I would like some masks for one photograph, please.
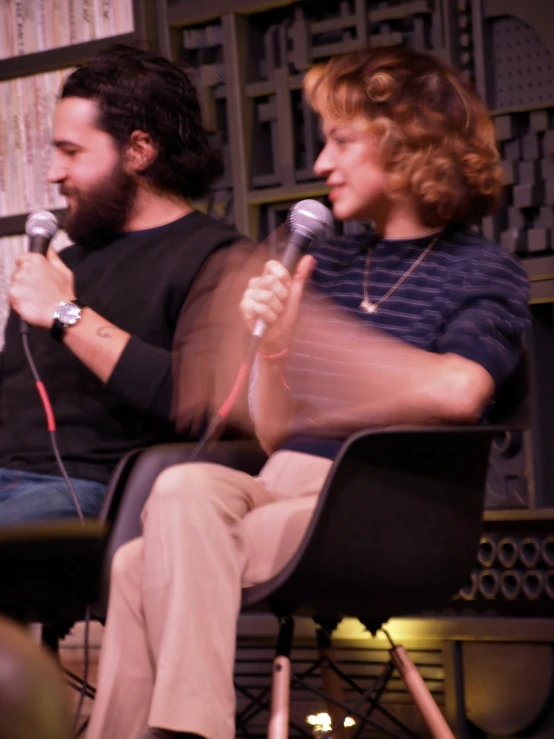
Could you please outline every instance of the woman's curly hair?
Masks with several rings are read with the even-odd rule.
[[[90,62],[76,69],[66,80],[61,93],[61,98],[74,97],[96,100],[99,105],[100,113],[97,125],[114,138],[121,149],[126,145],[133,131],[140,130],[150,135],[157,149],[157,154],[151,165],[141,173],[156,189],[194,199],[206,195],[214,181],[223,171],[220,155],[210,147],[202,124],[200,107],[195,89],[185,72],[164,58],[134,47],[119,45],[99,55]]]
[[[383,166],[388,173],[391,194],[409,193],[415,197],[423,221],[430,226],[438,226],[448,221],[463,222],[473,221],[493,211],[499,199],[502,177],[493,124],[482,101],[469,83],[455,70],[431,55],[402,47],[363,50],[340,55],[310,69],[305,76],[304,89],[308,102],[316,112],[338,120],[360,120],[368,122],[370,128],[378,137]]]

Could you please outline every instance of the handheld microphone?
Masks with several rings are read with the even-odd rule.
[[[25,320],[20,319],[20,333],[25,355],[35,382],[36,388],[43,405],[47,423],[47,429],[50,435],[53,452],[61,474],[65,481],[76,509],[77,514],[81,522],[85,522],[81,506],[60,454],[56,438],[56,421],[48,393],[41,378],[30,348],[29,335],[29,326]],[[25,231],[29,239],[29,252],[46,255],[50,242],[58,230],[58,222],[54,214],[45,210],[38,210],[31,213],[27,218],[25,224]]]
[[[280,261],[291,274],[300,258],[314,240],[323,237],[332,228],[333,218],[329,209],[320,202],[312,199],[307,199],[299,202],[291,208],[287,217],[287,223],[290,234],[289,239],[280,260]],[[252,332],[252,337],[261,340],[267,331],[267,327],[264,319],[260,318],[256,323]]]
[[[34,253],[39,253],[45,256],[47,252],[50,242],[58,230],[58,222],[55,216],[51,212],[44,210],[36,210],[29,214],[25,223],[25,231],[29,239],[29,252]],[[22,318],[20,321],[20,333],[27,336],[29,332],[29,326]]]
[[[330,210],[317,200],[307,199],[296,203],[290,210],[287,217],[289,236],[286,246],[281,256],[280,261],[289,272],[293,271],[302,254],[306,251],[313,240],[323,237],[331,228],[333,220]],[[216,436],[224,426],[229,414],[249,376],[253,360],[260,342],[267,330],[267,326],[264,320],[260,318],[256,322],[250,338],[250,344],[246,352],[246,356],[239,368],[233,387],[223,403],[211,420],[201,439],[193,450],[192,455],[189,461],[195,460],[208,442]]]
[[[50,242],[58,230],[58,222],[55,216],[51,212],[44,210],[38,210],[31,213],[27,218],[25,224],[25,231],[29,239],[29,252],[46,255]]]

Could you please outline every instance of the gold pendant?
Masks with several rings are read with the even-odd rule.
[[[369,314],[371,314],[376,313],[378,306],[374,303],[370,302],[368,299],[364,298],[360,304],[360,308]]]

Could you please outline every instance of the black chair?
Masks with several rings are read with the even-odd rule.
[[[331,691],[326,696],[331,717],[340,720],[349,713],[365,725],[376,709],[395,725],[415,735],[378,703],[395,667],[399,671],[433,737],[444,739],[454,736],[403,646],[393,644],[383,626],[391,617],[416,614],[445,605],[466,581],[475,563],[482,526],[482,515],[490,447],[493,439],[521,432],[529,426],[529,377],[527,356],[523,356],[518,368],[503,387],[489,413],[489,425],[363,431],[347,439],[329,473],[306,535],[292,560],[272,580],[243,590],[243,611],[260,610],[276,614],[280,623],[277,652],[274,662],[269,739],[284,739],[288,734],[291,669],[289,657],[292,644],[294,615],[309,615],[318,623],[319,664],[324,678],[330,671],[348,680],[333,661],[330,637],[343,616],[355,617],[373,634],[381,628],[391,641],[390,660],[367,699],[369,706],[366,714],[345,704],[334,680],[326,679]],[[238,716],[239,725],[260,711],[259,697]],[[303,682],[303,687],[323,696],[322,692]],[[334,726],[336,733],[341,737],[342,726]]]
[[[281,739],[287,736],[288,710],[289,655],[292,644],[292,618],[296,615],[310,615],[320,626],[320,646],[330,648],[330,636],[343,616],[356,617],[374,635],[390,617],[417,614],[445,604],[463,584],[474,565],[480,536],[485,482],[490,443],[497,428],[482,427],[408,429],[361,433],[349,438],[333,465],[302,545],[288,565],[271,580],[243,591],[243,609],[271,611],[280,619],[279,649],[273,667],[273,697],[269,735],[270,739]],[[382,694],[395,666],[400,673],[434,737],[453,737],[449,728],[405,650],[394,644],[379,687]],[[371,721],[375,708],[396,724],[393,716],[374,703],[366,714],[345,705],[339,693],[326,699],[338,704],[339,711],[328,710],[332,717],[349,714],[361,722]],[[336,671],[332,660],[323,663]]]
[[[495,437],[518,433],[528,427],[528,362],[525,356],[490,410],[488,425],[370,430],[355,434],[345,442],[330,471],[310,525],[296,556],[271,581],[243,590],[243,610],[271,611],[281,623],[275,664],[270,739],[287,736],[289,656],[292,643],[292,620],[295,615],[311,616],[321,625],[318,634],[321,655],[329,654],[330,635],[343,616],[356,617],[374,634],[391,617],[420,613],[445,604],[465,582],[474,565],[481,531],[484,495],[490,446]],[[104,570],[107,582],[112,555],[118,547],[141,532],[139,516],[155,477],[167,466],[187,459],[177,447],[150,448],[136,463],[124,487],[121,478],[117,497],[122,499],[108,546]],[[396,666],[405,681],[433,736],[442,738],[453,735],[403,647],[391,645],[391,659],[379,684],[379,695]],[[335,693],[329,704],[339,704],[335,715],[353,714],[361,721],[368,721],[377,709],[395,724],[400,723],[370,695],[370,710],[365,714],[347,707]],[[237,717],[239,728],[264,706],[259,697]],[[255,473],[263,460],[255,454],[246,470]],[[333,661],[325,658],[323,664],[340,674]],[[243,460],[236,459],[238,469]]]

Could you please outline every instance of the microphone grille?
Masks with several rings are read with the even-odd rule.
[[[29,214],[25,223],[25,231],[28,236],[45,236],[50,239],[54,237],[58,229],[58,222],[54,214],[46,210],[36,210]]]
[[[297,203],[290,209],[287,220],[290,231],[300,232],[311,239],[323,237],[326,233],[332,229],[333,219],[332,215],[329,209],[320,202],[313,199],[306,199]]]

